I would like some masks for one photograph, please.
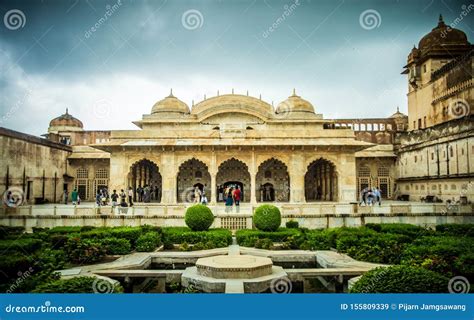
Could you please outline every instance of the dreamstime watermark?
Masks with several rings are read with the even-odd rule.
[[[19,271],[18,273],[18,277],[13,284],[11,284],[9,288],[6,291],[6,293],[10,293],[15,292],[16,289],[28,278],[29,278],[34,271],[35,270],[31,267],[29,267],[29,269],[23,272]]]
[[[290,279],[286,277],[282,278],[280,278],[272,280],[270,284],[270,291],[273,293],[282,294],[286,294],[291,293],[292,289],[292,283]]]
[[[468,116],[470,113],[470,106],[466,100],[462,99],[455,99],[454,101],[449,104],[449,111],[452,116],[457,119]]]
[[[21,188],[17,187],[10,187],[3,193],[3,197],[2,197],[4,205],[11,208],[15,208],[23,204],[25,200],[24,193],[24,192]]]
[[[262,34],[263,38],[267,38],[270,34],[278,29],[281,24],[285,21],[287,17],[289,17],[300,4],[299,0],[294,0],[294,2],[290,4],[286,4],[283,6],[284,12],[273,22],[271,26],[266,29]]]
[[[100,99],[93,104],[93,112],[94,116],[100,119],[104,119],[110,116],[112,107],[112,105],[109,100],[104,99]]]
[[[180,193],[180,198],[181,202],[186,203],[194,203],[195,201],[195,187],[189,187],[185,189]]]
[[[94,293],[104,294],[105,293],[113,293],[115,288],[116,284],[106,279],[102,278],[96,278],[93,283],[92,286]]]
[[[182,15],[181,21],[184,28],[188,30],[195,30],[202,27],[204,23],[204,18],[202,14],[199,10],[194,9],[190,9],[190,10],[185,11]]]
[[[442,38],[446,38],[446,37],[450,31],[463,21],[464,17],[466,17],[473,9],[474,11],[474,4],[469,4],[468,6],[464,5],[460,6],[462,10],[458,17],[455,18],[452,23],[449,24],[446,29],[441,32],[441,36]]]
[[[382,20],[381,16],[379,12],[373,9],[369,9],[362,12],[359,17],[359,22],[361,27],[366,30],[372,30],[376,28],[380,27]]]
[[[1,125],[11,118],[25,103],[28,99],[32,93],[32,90],[28,88],[27,87],[26,92],[22,98],[18,100],[17,101],[8,111],[6,114],[1,117],[0,121],[0,125]]]
[[[121,0],[117,0],[117,2],[111,6],[112,5],[106,5],[106,10],[102,17],[90,28],[85,32],[84,37],[87,39],[91,37],[93,33],[100,29],[103,24],[118,10],[121,5],[122,5]]]
[[[17,30],[24,27],[26,23],[26,17],[24,13],[21,10],[17,9],[13,9],[8,11],[7,11],[4,16],[4,24],[7,29],[12,30]]]
[[[456,276],[452,278],[451,278],[448,283],[448,289],[450,293],[457,293],[455,294],[464,293],[469,293],[470,291],[470,284],[467,278],[466,278],[462,276]]]

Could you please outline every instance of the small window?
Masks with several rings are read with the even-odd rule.
[[[425,63],[423,66],[423,71],[425,74],[427,70],[426,65]]]
[[[434,160],[434,152],[432,152],[431,155],[431,160]]]
[[[202,172],[198,170],[198,171],[195,172],[195,178],[202,178]]]
[[[461,151],[461,155],[464,155],[464,148],[462,148]]]
[[[264,174],[264,177],[267,178],[271,178],[272,176],[272,172],[270,170],[266,170]]]
[[[417,156],[415,154],[414,159],[415,164],[417,161]]]
[[[453,148],[454,147],[450,146],[450,157],[453,157]]]

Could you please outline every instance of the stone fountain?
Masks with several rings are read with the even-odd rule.
[[[280,279],[287,278],[286,272],[280,267],[274,266],[270,258],[248,255],[240,255],[239,248],[237,245],[230,246],[229,255],[220,255],[198,259],[194,267],[190,267],[186,268],[182,275],[181,281],[183,286],[188,287],[193,287],[204,292],[217,293],[255,293],[267,291],[273,287]]]

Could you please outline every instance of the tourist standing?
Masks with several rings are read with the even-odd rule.
[[[113,192],[111,196],[112,206],[112,212],[118,204],[118,200],[119,196],[116,192],[116,190],[113,190]]]
[[[68,202],[68,198],[69,194],[67,190],[68,189],[65,189],[63,195],[64,204],[66,204],[67,206]]]
[[[201,193],[202,195],[201,191],[197,185],[194,190],[194,202],[196,203],[200,203],[201,201]]]
[[[219,202],[223,202],[224,200],[224,190],[222,185],[221,184],[218,188],[218,200]]]
[[[237,186],[233,193],[233,197],[235,205],[236,205],[236,208],[237,214],[240,210],[240,206],[241,196],[242,194],[239,186]]]
[[[381,205],[381,191],[377,186],[375,189],[375,194],[376,200],[378,203],[380,207]]]
[[[133,205],[133,190],[130,186],[128,192],[129,207],[132,207]]]
[[[76,188],[72,191],[71,195],[72,203],[73,205],[77,205],[79,196],[78,197],[78,192]]]
[[[225,205],[226,207],[226,212],[232,211],[233,201],[233,190],[230,186],[227,190],[228,190],[226,194],[226,201]]]
[[[101,196],[102,198],[100,190],[97,190],[96,196],[95,198],[97,206],[99,206],[100,208],[101,204]]]
[[[207,197],[204,190],[202,191],[201,200],[201,204],[206,205],[207,205],[208,201]]]
[[[367,187],[363,189],[360,194],[360,200],[359,205],[362,205],[363,202],[365,206],[367,204],[366,200],[367,202],[367,195],[368,189]]]

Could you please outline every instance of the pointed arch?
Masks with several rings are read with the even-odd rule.
[[[162,188],[162,177],[158,166],[155,162],[145,158],[135,161],[130,167],[130,170],[128,176],[128,188],[132,188],[134,195],[133,197],[135,202],[161,202]]]
[[[218,170],[216,177],[216,182],[219,195],[222,191],[222,190],[229,186],[236,188],[238,186],[241,190],[241,202],[250,202],[250,181],[251,179],[247,164],[243,161],[242,161],[233,157],[224,161],[219,165]],[[219,201],[219,196],[216,200]]]
[[[338,197],[338,176],[335,164],[329,160],[326,159],[322,158],[315,160],[308,165],[304,180],[305,182],[305,198],[307,202],[316,201],[337,201]]]
[[[211,176],[209,172],[208,167],[204,162],[194,157],[183,162],[179,167],[177,178],[177,203],[190,202],[199,202],[200,200],[195,197],[195,188],[199,187],[202,196],[203,192],[209,199],[213,191],[211,189]]]
[[[288,168],[284,162],[273,157],[264,161],[259,165],[256,176],[256,181],[255,190],[257,197],[256,196],[258,202],[270,202],[274,201],[279,202],[289,202],[290,190],[290,184]]]

